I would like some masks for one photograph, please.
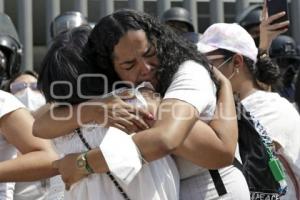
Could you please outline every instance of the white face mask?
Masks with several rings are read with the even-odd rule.
[[[32,89],[28,88],[27,88],[22,91],[21,91],[14,95],[31,111],[34,111],[41,107],[41,106],[45,105],[46,102],[44,96],[39,92],[32,91]]]
[[[215,67],[218,69],[220,69],[222,67],[232,59],[234,57],[229,57],[229,58],[224,61],[224,62],[217,66]],[[226,78],[229,80],[231,80],[235,74],[235,70],[229,77]]]

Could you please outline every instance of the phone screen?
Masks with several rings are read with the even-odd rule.
[[[285,11],[286,13],[286,15],[277,20],[274,21],[273,24],[282,22],[288,20],[288,5],[287,0],[267,0],[267,4],[268,12],[269,17],[280,12]]]

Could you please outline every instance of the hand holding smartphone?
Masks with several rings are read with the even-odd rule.
[[[267,1],[267,5],[268,15],[270,17],[281,12],[285,12],[286,14],[278,19],[272,22],[272,24],[274,24],[282,22],[289,20],[288,13],[288,4],[287,0],[265,0]]]
[[[264,4],[262,14],[262,18],[260,26],[260,41],[259,48],[264,50],[268,50],[271,44],[273,39],[274,39],[279,35],[288,31],[289,22],[288,17],[288,11],[287,0],[264,0]]]

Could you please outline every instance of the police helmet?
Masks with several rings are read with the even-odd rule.
[[[262,5],[257,4],[255,5],[250,6],[244,10],[241,14],[237,16],[236,21],[239,24],[247,30],[249,28],[260,24],[261,20],[261,16],[263,7]]]
[[[300,60],[300,56],[298,53],[297,49],[297,45],[295,41],[292,37],[285,35],[280,35],[272,41],[272,43],[269,52],[271,58],[288,58]]]
[[[0,60],[0,68],[1,73],[0,75],[1,81],[10,79],[13,76],[20,71],[21,63],[22,51],[22,47],[16,30],[14,25],[9,16],[4,13],[0,13],[0,49],[1,53]]]
[[[187,31],[192,32],[194,32],[194,28],[191,17],[190,12],[185,9],[181,7],[174,7],[169,9],[164,12],[161,18],[162,22],[165,23],[169,21],[176,21],[183,22],[186,24],[187,24],[189,30]]]
[[[52,38],[56,36],[60,33],[67,30],[83,25],[89,25],[89,24],[86,18],[82,13],[75,11],[70,11],[63,13],[58,16],[51,22],[50,29],[51,36]]]
[[[21,63],[22,50],[21,46],[17,40],[12,37],[8,35],[2,35],[0,32],[0,49],[3,54],[4,54],[5,58],[5,62],[1,63],[1,78],[5,77],[7,79],[11,78],[12,76],[20,71]]]

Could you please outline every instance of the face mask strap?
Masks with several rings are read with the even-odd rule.
[[[223,66],[233,58],[233,56],[232,56],[228,58],[224,61],[224,62],[217,66],[216,68],[219,69]]]

